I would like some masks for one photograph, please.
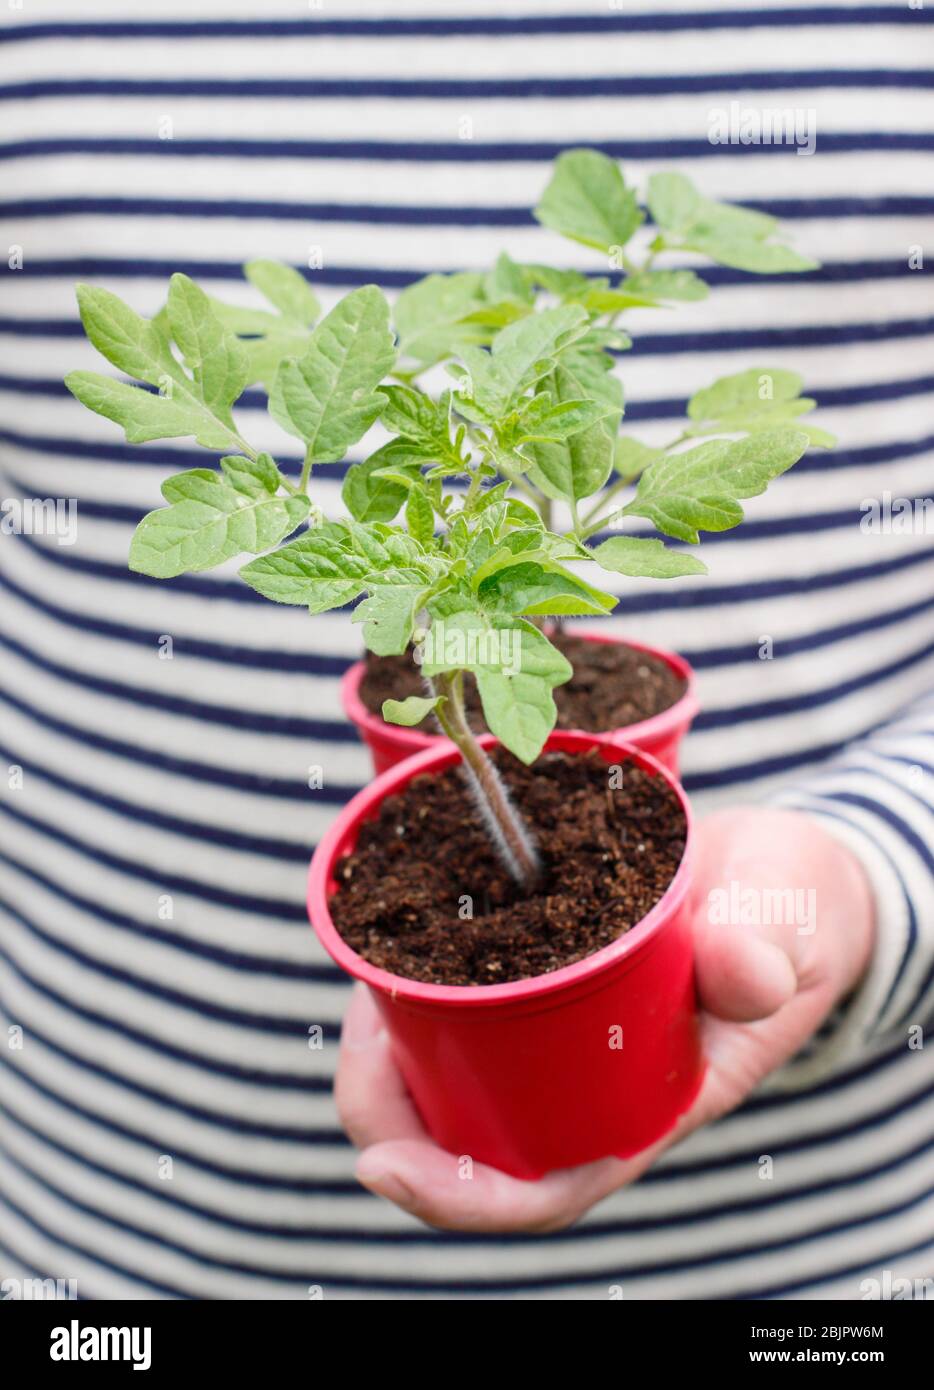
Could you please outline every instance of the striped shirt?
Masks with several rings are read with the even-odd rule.
[[[864,1278],[934,1276],[934,1045],[920,1046],[934,1010],[934,555],[930,498],[934,440],[934,196],[934,11],[903,4],[725,4],[701,0],[497,0],[289,5],[283,0],[163,0],[144,9],[121,0],[34,0],[0,14],[0,285],[0,499],[75,499],[75,534],[0,534],[0,1108],[0,1279],[77,1278],[79,1297],[308,1298],[608,1298],[860,1298]],[[699,807],[764,798],[813,812],[863,860],[876,891],[879,941],[866,982],[807,1049],[738,1111],[695,1135],[570,1230],[546,1237],[439,1234],[359,1188],[330,1093],[347,982],[316,945],[302,904],[309,851],[340,805],[370,777],[368,757],[341,713],[337,686],[360,641],[345,612],[317,616],[264,602],[236,579],[235,566],[159,584],[127,571],[128,538],[169,472],[204,462],[203,452],[176,442],[129,447],[111,424],[82,410],[60,384],[66,370],[100,366],[78,323],[72,283],[90,279],[153,314],[178,268],[230,302],[256,303],[238,267],[258,255],[303,267],[327,309],[351,287],[375,280],[391,295],[428,271],[487,267],[504,246],[516,258],[600,270],[591,251],[558,240],[530,217],[556,152],[582,143],[616,156],[639,187],[656,168],[683,167],[706,194],[777,213],[821,270],[766,279],[705,265],[709,300],[628,318],[636,347],[621,360],[630,430],[648,443],[667,441],[690,393],[720,375],[759,365],[799,369],[838,445],[812,453],[748,508],[744,527],[703,541],[710,577],[628,584],[607,629],[682,651],[699,671],[703,709],[684,751],[685,780]],[[731,104],[815,112],[817,148],[710,143],[711,114]],[[300,461],[253,391],[241,403],[245,434],[295,470]],[[315,499],[336,515],[345,463],[318,468]]]

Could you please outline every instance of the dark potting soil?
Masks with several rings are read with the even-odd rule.
[[[516,806],[534,832],[542,865],[539,886],[529,894],[518,887],[495,855],[460,767],[415,778],[398,794],[385,798],[377,818],[362,826],[356,848],[336,865],[337,890],[329,902],[334,923],[347,944],[373,964],[410,979],[447,985],[486,985],[535,977],[573,963],[606,946],[641,920],[666,891],[683,855],[686,827],[679,801],[665,781],[628,763],[614,769],[595,752],[585,755],[545,754],[530,768],[500,748],[493,755]]]
[[[573,678],[553,691],[558,713],[557,726],[562,729],[582,729],[593,732],[605,732],[636,723],[672,707],[683,695],[687,684],[661,659],[621,643],[597,643],[561,631],[550,638],[575,668]],[[384,700],[425,694],[424,683],[410,652],[397,656],[379,657],[367,652],[365,673],[360,686],[360,698],[370,712],[380,716]],[[477,731],[486,731],[474,678],[466,676],[465,697],[470,724]],[[426,732],[438,732],[430,715],[420,726]]]

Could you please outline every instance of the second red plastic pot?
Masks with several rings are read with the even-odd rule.
[[[444,1149],[527,1179],[606,1156],[630,1157],[663,1136],[689,1106],[699,1089],[703,1071],[694,994],[692,939],[686,902],[691,850],[691,812],[683,791],[666,768],[618,737],[555,732],[545,748],[579,754],[597,746],[607,763],[633,763],[666,780],[675,789],[688,823],[685,856],[668,890],[652,911],[623,937],[583,960],[543,976],[502,985],[465,987],[426,984],[391,974],[368,963],[342,940],[331,918],[328,901],[336,890],[335,865],[355,844],[361,823],[377,814],[381,802],[421,773],[438,773],[458,762],[459,752],[446,740],[380,776],[344,808],[314,854],[309,877],[308,912],[324,948],[348,973],[369,985],[384,1019],[398,1065],[429,1132]]]
[[[699,709],[694,672],[688,663],[677,654],[640,642],[591,631],[579,632],[575,628],[574,635],[599,643],[623,642],[628,646],[647,653],[666,663],[687,684],[684,693],[674,705],[654,716],[613,732],[658,759],[677,776],[679,772],[679,747]],[[419,728],[407,728],[387,723],[380,715],[369,711],[360,698],[359,690],[365,671],[365,663],[360,661],[348,668],[342,680],[341,695],[344,710],[371,751],[375,772],[379,774],[417,753],[436,746],[442,741],[440,736]]]

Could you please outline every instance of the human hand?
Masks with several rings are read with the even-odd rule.
[[[451,1230],[548,1232],[569,1225],[603,1197],[640,1177],[665,1150],[701,1126],[737,1107],[766,1076],[799,1051],[837,1002],[852,990],[868,964],[875,931],[871,889],[859,862],[816,821],[800,812],[743,806],[719,812],[698,823],[691,901],[703,1048],[709,1066],[697,1100],[668,1135],[636,1157],[625,1160],[610,1158],[550,1173],[537,1182],[524,1181],[475,1162],[471,1182],[459,1179],[455,1157],[430,1140],[391,1056],[388,1037],[368,990],[358,985],[344,1024],[335,1097],[344,1126],[361,1153],[356,1171],[359,1182],[432,1225]],[[751,926],[722,921],[711,905],[729,898],[731,883],[753,906],[767,890],[796,888],[813,907],[813,918],[777,924]]]

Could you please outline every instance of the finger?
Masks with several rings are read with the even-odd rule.
[[[634,1160],[605,1159],[575,1168],[555,1171],[534,1182],[518,1179],[481,1163],[468,1164],[429,1141],[405,1140],[378,1144],[366,1150],[357,1162],[356,1177],[368,1190],[385,1197],[428,1224],[447,1230],[500,1233],[515,1232],[542,1233],[570,1225],[586,1210],[616,1188],[640,1175],[656,1157],[659,1145]]]
[[[360,1148],[385,1140],[423,1137],[425,1130],[391,1054],[388,1034],[382,1024],[381,1017],[369,991],[363,984],[354,986],[350,1005],[343,1024],[337,1074],[335,1082],[335,1100],[342,1123],[353,1143]]]

